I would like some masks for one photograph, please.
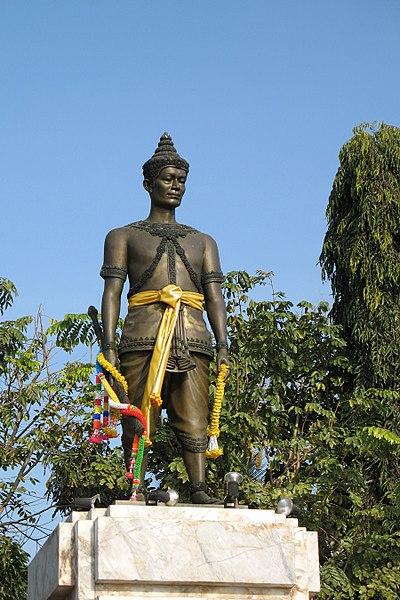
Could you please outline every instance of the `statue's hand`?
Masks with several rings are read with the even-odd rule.
[[[231,366],[231,364],[229,360],[228,353],[227,349],[223,348],[222,348],[218,351],[217,356],[217,368],[219,371],[221,364],[223,364],[227,365],[228,369],[228,374],[227,372],[226,378],[228,378],[230,374]]]

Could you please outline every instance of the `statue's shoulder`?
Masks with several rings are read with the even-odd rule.
[[[127,238],[129,231],[126,226],[121,226],[123,227],[118,227],[113,229],[109,231],[106,237],[106,242],[114,242],[121,241]]]
[[[213,237],[211,235],[204,233],[202,233],[204,244],[205,242],[206,247],[216,248],[217,246],[217,244]]]

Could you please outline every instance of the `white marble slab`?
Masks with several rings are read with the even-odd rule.
[[[95,520],[98,516],[102,516],[106,514],[108,509],[106,508],[94,508],[87,511],[72,511],[65,520],[65,522],[74,523],[79,520]]]
[[[74,526],[74,549],[75,559],[73,567],[75,586],[73,592],[73,600],[94,600],[96,595],[95,592],[94,569],[95,557],[94,553],[93,528],[94,521],[88,520],[78,520]]]
[[[72,569],[73,555],[72,550],[72,535],[73,525],[70,523],[60,523],[49,537],[44,545],[31,562],[28,569],[28,600],[46,600],[53,594],[67,592],[72,589],[74,583]]]
[[[319,560],[318,537],[318,533],[313,531],[307,531],[306,536],[307,548],[306,546],[307,558],[308,582],[308,588],[310,593],[316,593],[320,591],[320,577]]]
[[[96,582],[103,582],[191,582],[195,581],[199,583],[277,585],[289,587],[295,584],[295,569],[294,558],[295,540],[293,534],[294,529],[282,523],[256,523],[234,520],[196,519],[194,514],[191,520],[186,518],[167,520],[153,519],[159,507],[146,507],[141,515],[125,517],[98,517],[95,526]],[[239,511],[221,510],[221,515]],[[168,516],[175,511],[167,510]]]

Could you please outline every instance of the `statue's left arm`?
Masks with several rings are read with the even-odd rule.
[[[213,332],[215,337],[217,348],[217,367],[224,363],[230,366],[228,355],[227,330],[227,317],[226,308],[221,289],[221,284],[224,278],[221,269],[219,255],[217,246],[212,237],[205,235],[205,246],[203,259],[202,278],[202,286],[204,291],[205,301],[205,309]]]

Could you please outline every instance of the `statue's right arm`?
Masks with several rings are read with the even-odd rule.
[[[107,236],[104,247],[104,261],[101,274],[105,281],[101,307],[105,358],[113,364],[117,364],[117,355],[115,341],[115,336],[116,328],[120,312],[121,296],[127,272],[127,246],[126,231],[122,228],[112,230]]]

